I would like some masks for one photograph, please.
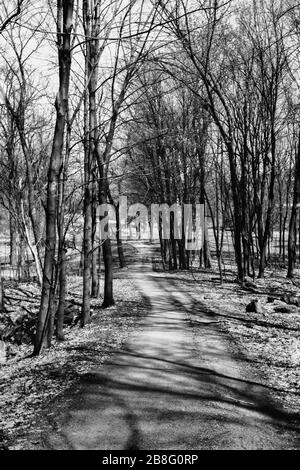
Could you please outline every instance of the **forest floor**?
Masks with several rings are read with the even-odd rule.
[[[244,369],[248,371],[254,379],[268,387],[273,399],[277,402],[279,407],[289,413],[297,415],[300,409],[300,308],[295,305],[287,304],[280,299],[286,296],[293,299],[299,299],[300,291],[300,285],[287,279],[285,271],[277,272],[267,271],[264,279],[256,279],[249,289],[243,288],[234,281],[233,276],[220,285],[217,269],[169,273],[167,277],[174,290],[183,292],[188,295],[187,311],[190,321],[190,326],[197,329],[200,314],[203,310],[217,322],[218,328],[225,332],[228,338],[227,346],[234,357],[242,359]],[[259,312],[247,312],[245,307],[255,300],[259,303]],[[165,279],[165,273],[156,274]]]
[[[299,286],[286,279],[284,271],[273,273],[267,271],[265,279],[257,280],[246,289],[234,282],[234,276],[228,276],[221,286],[215,269],[180,272],[151,272],[151,265],[116,272],[115,290],[116,306],[103,311],[99,309],[101,299],[93,301],[94,312],[91,323],[87,328],[67,327],[65,343],[54,343],[51,349],[38,358],[25,358],[32,351],[30,346],[18,347],[18,353],[0,368],[1,415],[0,428],[0,446],[11,449],[60,448],[119,448],[173,448],[229,448],[299,448],[300,366],[300,308],[278,300],[284,296],[299,296]],[[80,279],[74,276],[70,281],[71,301],[80,296]],[[259,299],[259,312],[246,312],[246,306],[254,299]],[[118,405],[107,403],[107,396],[115,397]],[[141,369],[143,385],[137,389]],[[95,414],[98,418],[93,429],[91,424]],[[75,426],[79,418],[82,432]],[[153,445],[153,435],[161,438]],[[151,260],[151,247],[145,257]],[[83,433],[91,437],[88,443]],[[100,416],[103,407],[108,410]],[[143,388],[143,400],[139,399]],[[151,349],[150,358],[146,348]],[[68,437],[68,444],[62,437]],[[113,440],[107,442],[107,435]],[[161,335],[154,334],[159,329]]]
[[[81,377],[89,368],[101,365],[105,361],[119,348],[137,326],[141,318],[146,314],[147,304],[130,279],[126,279],[126,270],[120,270],[115,274],[114,293],[116,305],[104,310],[100,309],[102,298],[92,300],[92,308],[93,314],[90,323],[83,329],[75,325],[65,327],[65,342],[59,342],[54,340],[51,348],[45,351],[38,357],[28,357],[32,352],[31,344],[10,345],[11,355],[8,361],[4,364],[0,364],[0,449],[27,449],[38,444],[45,413],[50,420],[52,401],[62,396],[66,390],[80,382]],[[16,283],[12,281],[5,284],[5,292],[10,298],[15,311],[12,317],[13,325],[18,325],[18,317],[24,325],[24,312],[21,307],[30,308],[27,317],[28,321],[37,313],[39,305],[39,289],[35,284],[23,283]],[[82,286],[81,278],[74,276],[68,279],[69,291],[67,299],[70,303],[76,316],[78,312]],[[23,333],[16,331],[19,335]]]
[[[171,273],[153,272],[149,264],[133,266],[129,272],[137,287],[150,301],[150,312],[143,320],[138,333],[133,332],[123,347],[99,368],[91,368],[86,374],[79,388],[71,390],[64,401],[56,402],[53,409],[55,418],[50,422],[42,437],[43,449],[108,449],[112,450],[149,449],[300,449],[300,424],[298,407],[299,390],[295,375],[286,372],[291,366],[296,368],[297,357],[293,353],[299,339],[296,313],[291,315],[289,320],[280,315],[267,317],[265,311],[257,316],[244,313],[247,302],[252,299],[253,293],[242,291],[238,285],[230,281],[225,286],[217,288],[215,273]],[[271,356],[274,365],[283,367],[275,378],[266,372],[264,361]],[[260,328],[258,341],[256,333],[252,342],[248,331],[241,329],[244,323]],[[282,331],[292,334],[280,341]],[[278,342],[273,340],[278,329]],[[270,341],[273,353],[267,346]],[[282,359],[279,365],[276,356]]]

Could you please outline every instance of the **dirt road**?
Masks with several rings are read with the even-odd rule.
[[[147,449],[163,450],[168,449],[188,450],[193,449],[290,449],[300,447],[296,431],[290,428],[288,418],[272,404],[267,388],[254,382],[251,377],[245,376],[240,363],[229,354],[226,335],[218,327],[217,319],[204,310],[199,317],[196,335],[189,322],[189,309],[192,303],[187,294],[176,291],[168,279],[152,273],[150,265],[132,267],[129,274],[135,281],[137,286],[150,301],[151,308],[138,333],[129,340],[126,347],[113,356],[112,360],[97,370],[89,371],[79,389],[75,391],[70,404],[56,418],[56,429],[45,434],[44,439],[45,449],[108,449],[112,450]]]

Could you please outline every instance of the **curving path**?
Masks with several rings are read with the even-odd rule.
[[[242,364],[232,358],[226,346],[227,338],[218,328],[217,322],[213,315],[205,312],[205,306],[198,305],[199,319],[196,331],[190,326],[188,314],[193,304],[188,295],[176,291],[168,279],[155,275],[148,265],[136,266],[129,271],[137,286],[150,301],[151,308],[138,333],[129,340],[125,347],[100,369],[88,373],[85,380],[74,394],[70,405],[57,417],[58,429],[51,431],[44,436],[45,447],[49,449],[107,449],[111,450],[148,449],[162,450],[169,449],[185,450],[194,449],[288,449],[300,447],[296,431],[290,428],[289,419],[273,405],[266,388],[258,384],[242,374]]]

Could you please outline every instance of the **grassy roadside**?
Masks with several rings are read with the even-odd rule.
[[[0,406],[1,410],[0,421],[0,449],[29,449],[39,444],[42,418],[45,413],[51,417],[51,404],[53,400],[63,395],[69,387],[74,386],[79,383],[81,374],[86,373],[89,369],[100,365],[112,355],[114,351],[118,350],[130,334],[138,326],[140,319],[147,313],[147,306],[146,302],[136,289],[132,281],[121,272],[116,274],[114,285],[114,294],[116,305],[105,310],[100,309],[101,299],[93,301],[93,313],[91,323],[82,330],[79,326],[67,327],[65,331],[66,335],[66,341],[59,343],[54,341],[52,347],[37,358],[26,358],[31,351],[31,346],[24,345],[18,349],[18,354],[0,367]],[[73,294],[79,293],[81,288],[81,282],[80,278],[73,277],[70,281]]]

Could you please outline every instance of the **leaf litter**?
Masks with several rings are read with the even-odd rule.
[[[29,357],[32,351],[31,343],[11,344],[15,354],[4,364],[0,364],[0,449],[28,449],[37,444],[40,438],[40,420],[44,413],[51,416],[51,403],[68,389],[80,381],[80,376],[92,368],[100,365],[119,349],[132,331],[136,329],[140,319],[145,315],[147,307],[144,300],[130,279],[124,279],[117,276],[114,282],[114,291],[115,305],[106,309],[100,309],[102,299],[91,299],[92,313],[91,322],[84,328],[75,325],[64,327],[65,341],[61,342],[54,340],[50,349],[43,351],[39,357]],[[68,281],[69,289],[67,300],[80,298],[82,279],[73,275]],[[39,302],[39,290],[36,285],[27,284],[20,287],[26,292],[27,288],[30,297],[35,299],[31,309],[35,317],[37,313]],[[11,297],[18,297],[15,292],[20,286],[9,285],[5,293]],[[78,314],[79,305],[74,305],[75,315]],[[20,309],[16,308],[16,315],[20,315]],[[12,301],[10,307],[14,305]]]
[[[300,308],[294,305],[288,305],[289,313],[276,312],[277,305],[286,305],[280,300],[284,295],[299,296],[299,286],[286,278],[285,270],[275,274],[269,271],[264,279],[258,279],[254,281],[255,289],[245,289],[235,282],[234,278],[227,278],[222,286],[216,276],[216,272],[213,268],[210,272],[203,270],[168,273],[167,275],[177,288],[187,293],[195,306],[188,310],[191,318],[191,326],[195,325],[199,314],[198,304],[203,308],[218,320],[218,325],[228,336],[228,348],[234,357],[243,359],[243,366],[255,380],[271,389],[272,397],[281,409],[289,413],[299,413],[300,405]],[[246,306],[255,299],[259,301],[261,312],[246,312]],[[276,298],[273,303],[269,301],[270,294]],[[166,276],[162,273],[155,273],[159,276]]]

